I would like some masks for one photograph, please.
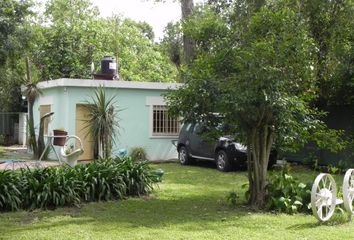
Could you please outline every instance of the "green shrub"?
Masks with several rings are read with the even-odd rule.
[[[147,155],[146,150],[142,147],[133,147],[132,149],[131,147],[130,153],[130,157],[134,160],[138,161],[142,161],[147,160]]]
[[[275,171],[271,173],[269,178],[269,182],[267,186],[267,203],[266,205],[269,210],[274,210],[291,214],[299,212],[308,212],[309,210],[308,205],[310,204],[311,196],[311,184],[305,184],[300,181],[289,174],[290,168],[287,164],[283,169],[279,171]]]
[[[21,208],[21,189],[19,189],[19,185],[17,184],[21,181],[20,180],[19,174],[13,171],[9,170],[2,170],[4,171],[0,171],[0,210],[11,210],[13,211],[18,209]]]
[[[23,207],[30,210],[38,208],[52,208],[60,206],[70,206],[80,204],[80,199],[78,193],[80,187],[80,183],[77,179],[75,171],[67,166],[63,167],[46,168],[28,169],[24,169],[21,171],[22,195]]]
[[[149,166],[147,161],[135,161],[130,157],[126,157],[121,159],[118,157],[113,160],[117,163],[123,177],[123,179],[127,187],[127,194],[131,196],[137,196],[144,195],[148,193],[153,189],[153,185],[157,180],[158,177],[156,173],[152,171],[152,170]]]
[[[238,198],[239,198],[239,196],[236,192],[232,191],[230,192],[226,195],[226,199],[229,204],[234,207],[235,206],[236,206]]]
[[[95,201],[120,199],[126,196],[126,185],[122,178],[124,178],[121,173],[118,166],[109,160],[100,159],[100,160],[91,163],[86,165],[79,165],[75,167],[78,179],[81,183],[80,187],[79,192],[80,197],[85,201]]]
[[[19,172],[15,172],[10,170],[0,171],[0,211],[15,210],[20,208],[32,210],[38,208],[48,209],[63,206],[71,206],[80,204],[82,202],[115,200],[130,196],[138,196],[147,194],[151,192],[157,177],[155,172],[153,172],[146,161],[141,161],[135,162],[129,157],[126,158],[102,159],[88,164],[78,165],[72,168],[65,165],[51,168],[23,169]]]

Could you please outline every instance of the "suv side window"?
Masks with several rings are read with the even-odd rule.
[[[198,123],[194,126],[193,133],[193,134],[197,135],[201,135],[205,130],[205,126],[202,124]]]
[[[185,129],[186,132],[189,132],[191,128],[192,124],[189,123],[189,125],[188,123]]]

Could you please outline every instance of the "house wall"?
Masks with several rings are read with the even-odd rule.
[[[116,107],[119,111],[118,115],[119,127],[119,132],[112,150],[113,155],[117,155],[119,149],[124,148],[129,151],[132,147],[143,147],[147,150],[148,159],[152,161],[161,160],[165,160],[177,158],[177,153],[175,148],[170,141],[179,137],[160,137],[152,136],[152,104],[154,102],[163,102],[161,94],[166,91],[155,89],[140,89],[118,88],[106,88],[106,93],[107,99],[115,95]],[[76,104],[82,104],[87,103],[94,94],[96,87],[61,86],[63,87],[57,87],[42,89],[43,94],[36,102],[34,108],[35,121],[37,128],[39,125],[39,106],[45,104],[50,104],[52,109],[55,113],[52,121],[49,127],[49,131],[56,128],[65,128],[69,135],[75,135],[75,122]]]
[[[24,146],[27,144],[27,113],[19,113],[19,130],[18,143]]]

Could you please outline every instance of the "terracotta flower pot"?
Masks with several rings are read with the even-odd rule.
[[[61,136],[59,137],[54,137],[53,144],[53,145],[60,146],[64,146],[67,134],[67,132],[63,130],[53,130],[53,135],[56,136]]]

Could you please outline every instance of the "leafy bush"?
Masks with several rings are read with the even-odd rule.
[[[228,203],[232,206],[236,206],[238,198],[239,198],[239,196],[236,192],[232,191],[233,192],[229,192],[226,196],[226,199]]]
[[[78,179],[81,184],[79,191],[80,198],[86,201],[95,201],[121,199],[127,194],[126,185],[123,180],[124,176],[122,176],[121,172],[118,166],[109,160],[99,159],[101,160],[85,165],[79,165],[75,167]]]
[[[68,206],[80,204],[80,199],[77,191],[80,189],[80,183],[77,178],[75,170],[68,167],[55,167],[53,168],[22,169],[21,173],[22,197],[23,207],[30,210],[38,208],[51,208],[61,206]]]
[[[121,159],[117,157],[113,160],[118,166],[120,170],[127,188],[127,194],[131,196],[138,196],[146,194],[150,192],[153,188],[153,183],[157,182],[157,176],[156,172],[152,172],[149,166],[147,161],[135,161],[130,157],[126,157]]]
[[[157,176],[150,168],[147,161],[135,162],[129,157],[124,158],[103,159],[83,165],[77,165],[74,169],[65,165],[57,167],[48,168],[26,169],[16,172],[10,170],[0,171],[0,211],[15,210],[22,208],[31,210],[38,208],[54,208],[60,206],[71,206],[80,204],[81,202],[102,201],[121,199],[128,196],[138,196],[146,194],[152,191],[153,185],[156,181]]]
[[[147,155],[146,150],[142,147],[132,147],[130,151],[130,155],[133,160],[144,161],[142,160],[147,160]]]
[[[282,170],[273,172],[270,176],[268,185],[267,186],[267,205],[266,205],[269,210],[274,210],[291,214],[299,212],[309,212],[308,205],[310,203],[311,195],[311,184],[305,184],[300,181],[289,174],[290,168],[287,164]]]
[[[15,172],[10,170],[2,170],[4,171],[0,171],[0,209],[5,210],[11,210],[13,211],[19,209],[21,206],[21,191],[18,184],[20,181],[19,175]]]

